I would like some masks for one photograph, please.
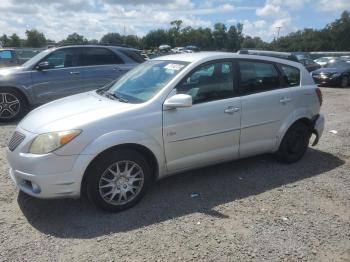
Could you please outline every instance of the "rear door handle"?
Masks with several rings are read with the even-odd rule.
[[[232,114],[241,110],[239,109],[241,108],[231,106],[227,107],[224,111],[224,113],[228,114]]]
[[[292,99],[290,98],[284,97],[280,99],[280,103],[285,104],[291,102]]]
[[[78,71],[71,71],[70,74],[73,75],[79,75],[81,73]]]

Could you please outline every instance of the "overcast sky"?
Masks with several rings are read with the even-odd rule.
[[[244,23],[244,34],[259,36],[263,39],[269,41],[273,38],[277,31],[276,26],[282,26],[280,36],[295,30],[305,28],[321,28],[338,17],[343,10],[350,10],[350,0],[202,0],[78,0],[1,0],[0,7],[0,35],[16,33],[23,38],[25,30],[35,28],[44,33],[46,37],[55,40],[59,40],[74,32],[82,34],[89,39],[100,39],[103,34],[110,32],[116,32],[130,34],[135,34],[142,36],[150,30],[160,28],[168,28],[170,20],[183,19],[185,26],[189,25],[193,27],[212,27],[217,21],[230,25],[239,22]]]

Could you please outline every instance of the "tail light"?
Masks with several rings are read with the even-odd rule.
[[[321,88],[316,88],[315,91],[317,95],[320,105],[321,107],[323,100],[323,98],[322,93],[320,89]]]

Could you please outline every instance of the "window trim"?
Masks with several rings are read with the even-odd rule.
[[[177,89],[178,85],[179,85],[186,79],[196,71],[200,68],[211,64],[221,63],[228,62],[232,63],[233,85],[232,86],[233,91],[232,96],[225,98],[207,101],[197,103],[193,103],[192,107],[193,106],[199,105],[201,104],[224,100],[233,98],[239,96],[238,87],[238,78],[237,64],[236,59],[229,58],[227,59],[217,59],[205,62],[199,65],[198,65],[185,75],[175,86],[172,90]]]
[[[267,92],[281,89],[289,87],[285,85],[283,79],[282,74],[276,62],[264,60],[256,59],[250,59],[246,58],[244,59],[236,59],[237,66],[238,84],[238,88],[239,96],[241,96],[241,97],[254,94]],[[279,86],[275,88],[266,90],[256,91],[257,92],[244,93],[241,86],[241,78],[240,67],[239,62],[246,62],[271,64],[276,69],[278,76],[279,82]]]

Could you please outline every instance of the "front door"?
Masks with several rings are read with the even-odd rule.
[[[65,48],[64,49],[60,49],[53,52],[39,62],[48,62],[50,66],[50,69],[40,70],[33,69],[32,74],[32,88],[35,94],[37,103],[42,104],[52,100],[84,91],[84,82],[82,76],[81,48]]]
[[[183,93],[191,95],[193,100],[193,107],[185,108],[181,108],[163,111],[163,135],[165,152],[167,167],[170,172],[226,160],[233,159],[238,157],[240,130],[241,105],[240,98],[236,96],[236,79],[234,71],[234,64],[230,61],[218,61],[200,66],[187,76],[177,85],[175,93]]]

